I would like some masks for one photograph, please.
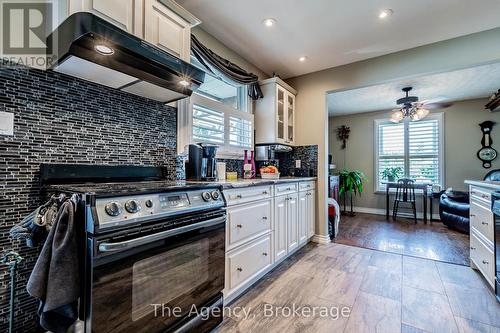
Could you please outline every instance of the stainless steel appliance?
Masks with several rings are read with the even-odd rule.
[[[260,175],[260,168],[267,166],[276,166],[279,170],[279,160],[275,153],[285,152],[284,153],[293,151],[291,147],[284,145],[255,145],[256,157],[256,163],[257,175]]]
[[[79,12],[70,16],[55,29],[47,38],[47,44],[56,57],[50,69],[59,72],[81,78],[134,94],[163,102],[169,102],[181,99],[191,95],[199,86],[204,81],[205,73],[194,66],[127,32],[117,28],[112,24],[88,12]]]
[[[222,315],[215,314],[214,307],[221,311],[223,304],[222,291],[224,287],[225,259],[225,203],[219,187],[209,183],[167,182],[161,179],[163,171],[158,168],[151,168],[129,167],[103,167],[99,172],[99,167],[85,166],[52,166],[52,170],[41,174],[56,174],[59,179],[85,181],[77,184],[52,185],[50,189],[68,193],[82,193],[85,200],[85,223],[86,245],[85,276],[82,318],[85,323],[85,332],[151,332],[209,332],[222,321]],[[127,175],[134,176],[126,182]],[[66,178],[61,175],[65,169]],[[112,182],[118,178],[121,182]]]
[[[500,192],[492,192],[492,209],[494,216],[494,236],[495,258],[495,291],[497,300],[500,302]]]

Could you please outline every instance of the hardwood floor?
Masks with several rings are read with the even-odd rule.
[[[412,257],[332,243],[327,245],[310,244],[286,260],[242,296],[230,305],[222,325],[217,329],[216,333],[253,332],[261,333],[274,332],[356,332],[381,332],[385,333],[398,332],[479,332],[500,333],[500,305],[480,275],[468,267]],[[345,311],[343,316],[334,311],[310,313],[303,310],[324,308]],[[294,306],[302,310],[291,314],[283,310]],[[249,314],[245,317],[237,309],[245,309]]]
[[[412,220],[401,218],[395,221],[391,220],[386,221],[385,216],[357,213],[356,217],[342,216],[339,228],[339,233],[333,241],[336,243],[406,255],[469,266],[469,236],[448,228],[439,221],[425,224],[420,219],[416,225]]]

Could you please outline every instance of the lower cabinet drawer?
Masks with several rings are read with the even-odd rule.
[[[279,196],[287,194],[291,194],[297,192],[298,188],[298,184],[296,183],[286,183],[284,184],[279,184],[275,185],[275,196]]]
[[[309,181],[305,182],[300,182],[299,185],[299,191],[305,191],[315,189],[316,186],[315,185],[316,182],[314,181]]]
[[[228,252],[226,256],[227,266],[226,292],[230,292],[235,289],[261,272],[272,265],[272,243],[271,241],[272,233],[256,240],[240,248]]]
[[[494,218],[489,206],[486,204],[478,200],[472,198],[470,201],[470,219],[471,227],[475,228],[478,232],[482,234],[492,245],[494,241]]]
[[[270,199],[252,203],[230,207],[227,210],[227,239],[228,249],[232,248],[260,234],[263,234],[267,231],[271,231],[272,227],[272,199]]]
[[[223,190],[223,194],[226,199],[228,207],[229,206],[265,199],[268,198],[272,198],[272,186],[257,186],[255,187],[239,188]]]
[[[491,286],[494,286],[495,276],[495,267],[494,254],[490,248],[480,240],[479,236],[478,236],[472,231],[470,239],[470,260],[474,263],[484,276]]]

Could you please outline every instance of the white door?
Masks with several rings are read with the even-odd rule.
[[[287,197],[287,218],[288,240],[288,253],[298,247],[298,194],[294,193]]]
[[[299,192],[298,199],[298,232],[299,244],[303,244],[306,243],[308,234],[310,213],[309,204],[310,206],[308,192]]]
[[[184,20],[164,5],[157,0],[145,0],[144,11],[144,39],[156,46],[178,57],[187,62],[190,62],[190,39],[191,31],[189,23]]]
[[[308,200],[307,198],[308,206],[308,238],[312,237],[315,233],[315,227],[316,207],[316,197],[315,192],[314,190],[306,192],[308,193]]]
[[[275,238],[275,260],[276,262],[287,255],[287,203],[286,196],[280,196],[275,198],[274,234]]]
[[[124,30],[131,33],[135,33],[134,20],[135,13],[136,8],[140,10],[140,0],[70,0],[68,11],[70,15],[76,12],[80,12],[84,11],[92,13],[114,24]]]

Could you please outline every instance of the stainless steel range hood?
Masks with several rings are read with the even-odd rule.
[[[164,102],[169,102],[181,99],[191,95],[199,86],[204,81],[205,73],[199,69],[164,51],[116,27],[110,23],[90,13],[81,12],[70,15],[48,38],[47,43],[54,53],[56,58],[50,69],[144,97]]]

